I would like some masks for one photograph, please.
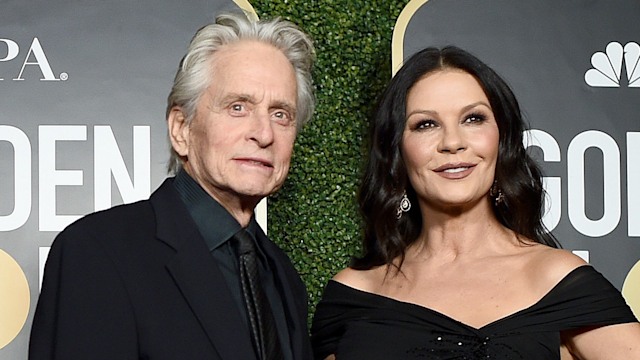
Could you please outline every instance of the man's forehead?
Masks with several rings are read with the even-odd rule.
[[[273,92],[268,92],[262,89],[250,89],[232,86],[217,87],[213,85],[208,88],[207,92],[212,100],[215,104],[223,105],[238,101],[248,102],[254,104],[268,103],[269,106],[277,105],[279,104],[294,108],[296,107],[296,97],[288,96],[284,94],[280,94]]]
[[[222,102],[242,100],[254,103],[261,103],[265,101],[271,103],[275,102],[288,103],[292,106],[296,105],[297,100],[296,83],[284,84],[280,86],[271,86],[249,79],[237,78],[236,81],[220,81],[214,76],[209,87],[205,90],[215,101]]]
[[[259,103],[268,102],[270,106],[277,103],[286,104],[292,108],[296,108],[297,96],[297,81],[294,68],[282,51],[271,45],[255,41],[242,41],[237,43],[224,46],[213,55],[211,62],[211,82],[207,90],[214,104],[219,105],[235,101],[247,101],[253,103]]]

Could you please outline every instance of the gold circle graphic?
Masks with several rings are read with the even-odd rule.
[[[632,268],[628,274],[624,282],[622,289],[622,293],[624,297],[634,313],[635,317],[640,319],[640,261],[638,261]]]
[[[0,350],[16,338],[26,321],[30,305],[30,295],[29,286],[24,273],[18,263],[8,254],[0,249]]]

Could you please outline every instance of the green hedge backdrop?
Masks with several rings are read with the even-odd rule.
[[[365,138],[369,116],[381,91],[391,75],[391,40],[395,20],[409,0],[395,1],[386,0],[366,1],[342,0],[312,1],[305,0],[249,0],[260,18],[282,17],[299,25],[314,39],[318,58],[314,71],[317,105],[313,120],[307,125],[298,137],[289,177],[283,188],[268,200],[268,232],[270,237],[288,253],[308,287],[310,317],[326,283],[335,273],[347,265],[351,256],[359,254],[361,235],[361,222],[355,201],[360,174],[364,164]]]

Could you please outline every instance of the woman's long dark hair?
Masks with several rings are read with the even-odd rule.
[[[442,48],[427,48],[410,57],[390,82],[381,97],[370,128],[368,161],[361,184],[358,201],[365,223],[363,247],[363,256],[352,261],[351,268],[364,269],[386,264],[393,264],[393,260],[399,257],[401,266],[406,248],[415,241],[421,232],[422,224],[420,210],[417,205],[397,220],[396,213],[404,190],[413,204],[418,203],[415,193],[408,180],[406,168],[401,153],[401,144],[406,121],[406,99],[411,88],[428,73],[444,69],[458,69],[473,75],[480,84],[489,101],[499,129],[499,147],[495,176],[496,184],[504,195],[504,201],[493,207],[495,215],[502,224],[520,235],[539,243],[554,247],[560,247],[553,236],[548,232],[542,223],[544,195],[541,170],[526,152],[523,143],[523,133],[525,126],[518,103],[509,86],[491,68],[469,53],[453,46]]]

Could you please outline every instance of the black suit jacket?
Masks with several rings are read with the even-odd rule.
[[[51,248],[46,266],[42,289],[34,317],[28,354],[31,360],[57,359],[61,360],[190,359],[254,359],[250,337],[237,306],[232,299],[224,278],[169,178],[147,200],[88,215],[68,227],[58,235]],[[261,245],[275,267],[275,278],[286,309],[294,359],[312,359],[308,337],[306,290],[287,256],[268,239],[263,238]]]

